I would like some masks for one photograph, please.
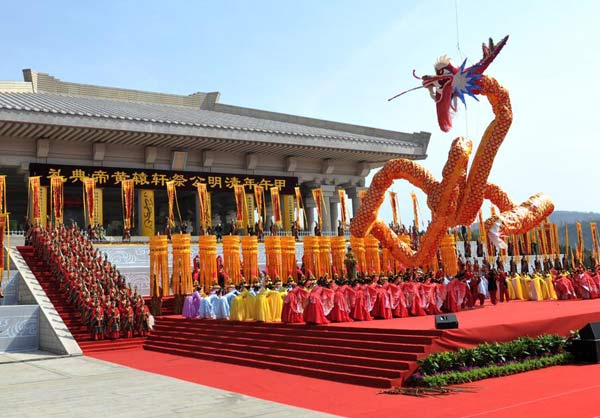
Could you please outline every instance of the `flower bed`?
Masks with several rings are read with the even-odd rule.
[[[555,335],[545,335],[537,338],[522,337],[508,343],[486,343],[470,349],[461,349],[455,352],[443,352],[431,354],[418,362],[419,366],[416,372],[406,380],[405,385],[423,387],[437,387],[474,381],[494,377],[504,376],[566,363],[570,362],[572,358],[565,350],[567,338]]]

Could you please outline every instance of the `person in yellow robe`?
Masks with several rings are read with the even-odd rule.
[[[283,301],[282,292],[274,289],[270,289],[267,298],[269,303],[271,316],[270,318],[270,322],[281,322],[281,316],[283,308]]]
[[[544,300],[546,295],[548,294],[547,286],[543,280],[542,280],[540,275],[536,273],[529,282],[530,296],[530,300],[535,301],[540,301]]]
[[[517,273],[516,273],[511,277],[510,281],[512,285],[513,289],[515,293],[515,299],[521,300],[525,300],[524,297],[522,285],[522,280],[521,276]]]
[[[523,300],[531,300],[531,289],[530,285],[531,281],[531,277],[528,275],[524,275],[520,277],[521,287],[523,296]]]
[[[244,300],[245,320],[252,320],[256,318],[256,304],[257,294],[261,288],[258,285],[254,285],[244,296]]]
[[[271,322],[272,320],[271,307],[269,301],[268,296],[271,291],[266,288],[262,288],[258,293],[255,300],[254,317],[255,321],[266,322]]]
[[[245,296],[248,292],[248,289],[244,287],[242,291],[237,295],[233,298],[232,303],[230,309],[230,320],[243,321],[246,319],[245,300]]]
[[[546,274],[543,278],[543,279],[546,283],[547,284],[551,300],[557,300],[558,298],[554,285],[551,274]]]

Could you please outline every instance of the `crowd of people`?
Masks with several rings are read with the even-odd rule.
[[[350,249],[345,261],[346,269],[342,277],[335,274],[331,278],[326,274],[317,278],[302,267],[284,282],[278,277],[272,279],[264,272],[249,284],[244,280],[237,286],[225,282],[221,264],[217,281],[207,290],[194,281],[194,293],[184,298],[183,315],[188,318],[246,320],[269,322],[322,324],[332,322],[368,321],[374,319],[387,319],[455,312],[484,305],[487,299],[492,305],[513,300],[547,300],[586,299],[600,297],[600,267],[588,270],[582,267],[566,270],[555,260],[536,263],[531,274],[528,263],[522,262],[520,275],[512,263],[505,273],[500,256],[492,266],[485,259],[481,265],[475,258],[459,262],[459,272],[453,277],[446,277],[442,271],[425,273],[419,269],[403,269],[399,272],[375,275],[356,271],[354,258]],[[44,228],[36,227],[30,229],[27,238],[51,271],[65,297],[76,309],[95,340],[109,338],[113,339],[146,334],[153,320],[142,296],[128,286],[125,279],[111,263],[94,248],[90,239],[75,226],[61,226]],[[194,260],[194,271],[199,268],[199,260]]]
[[[36,253],[48,267],[61,292],[71,305],[79,312],[82,322],[88,328],[93,340],[128,338],[136,335],[144,336],[152,326],[153,320],[142,296],[128,286],[124,277],[120,274],[115,265],[111,263],[94,248],[90,239],[74,225],[70,227],[60,226],[31,227],[26,238],[33,246]]]
[[[194,293],[186,298],[183,315],[188,318],[247,320],[270,322],[324,324],[330,322],[364,321],[439,314],[446,312],[456,312],[484,305],[488,300],[491,305],[517,300],[541,301],[545,300],[586,299],[600,297],[600,267],[591,271],[581,267],[570,271],[554,269],[551,265],[547,272],[534,270],[530,273],[505,272],[498,258],[497,265],[490,265],[486,260],[481,265],[476,261],[460,262],[458,273],[453,277],[445,277],[441,271],[424,273],[419,269],[406,269],[397,274],[368,275],[355,271],[342,277],[325,275],[317,278],[299,268],[295,278],[289,277],[285,283],[278,278],[273,281],[264,273],[250,284],[243,281],[238,287],[231,284],[222,287],[216,282],[207,291],[196,284]]]

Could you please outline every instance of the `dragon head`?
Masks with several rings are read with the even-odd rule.
[[[442,131],[447,132],[452,128],[452,112],[457,111],[457,99],[460,98],[463,103],[465,103],[464,96],[467,95],[477,99],[475,95],[478,89],[477,79],[481,78],[481,74],[476,73],[473,66],[465,69],[466,59],[460,67],[456,67],[445,54],[437,60],[434,66],[436,72],[435,75],[425,75],[419,78],[422,80],[422,86],[429,90],[430,95],[436,104],[438,123]]]
[[[406,93],[423,87],[429,90],[430,95],[436,104],[438,123],[442,131],[447,132],[452,128],[452,113],[457,110],[457,103],[459,98],[466,106],[465,95],[470,96],[478,100],[476,96],[481,92],[481,86],[479,82],[485,70],[498,54],[508,40],[508,35],[495,45],[490,37],[488,44],[482,44],[483,57],[478,63],[466,68],[466,58],[459,67],[455,66],[449,57],[443,54],[434,64],[435,74],[418,77],[413,69],[413,76],[422,81],[422,85],[403,92],[389,99],[392,100]]]

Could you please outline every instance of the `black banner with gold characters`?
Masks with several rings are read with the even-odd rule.
[[[75,186],[81,186],[83,177],[95,178],[97,188],[120,188],[122,180],[133,179],[136,189],[165,189],[167,181],[174,181],[177,188],[189,190],[196,190],[197,183],[205,183],[209,192],[227,191],[229,190],[233,192],[234,186],[240,184],[245,186],[246,191],[253,192],[254,185],[262,186],[267,189],[278,187],[281,194],[294,194],[294,188],[298,182],[298,177],[280,176],[271,176],[236,174],[226,174],[210,172],[171,171],[163,170],[126,168],[73,166],[31,163],[29,166],[30,176],[40,176],[42,185],[49,185],[51,177],[61,177],[65,179],[64,187]]]

